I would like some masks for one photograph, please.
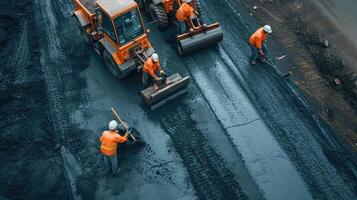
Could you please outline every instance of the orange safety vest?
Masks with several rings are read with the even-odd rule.
[[[265,40],[266,40],[266,37],[267,33],[262,29],[264,28],[260,28],[250,37],[249,42],[251,45],[259,49],[262,49],[262,45]]]
[[[100,139],[101,143],[101,147],[100,149],[103,154],[107,156],[111,156],[116,154],[117,150],[118,143],[123,143],[128,140],[127,139],[127,138],[120,135],[115,131],[109,130],[111,131],[104,131]]]
[[[153,78],[157,77],[155,73],[156,70],[160,71],[162,70],[160,66],[160,61],[156,62],[157,63],[153,62],[152,58],[148,58],[144,65],[143,70],[145,73],[149,73],[152,78]]]
[[[185,2],[186,3],[182,3],[179,9],[177,10],[176,17],[178,21],[184,21],[188,19],[191,15],[195,15],[194,12],[194,11],[193,7],[188,4]]]

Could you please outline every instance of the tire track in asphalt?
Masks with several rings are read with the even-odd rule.
[[[328,199],[352,199],[354,195],[329,160],[315,137],[322,134],[333,147],[336,144],[329,130],[322,124],[305,99],[291,82],[286,83],[269,70],[262,68],[258,65],[253,68],[247,63],[242,62],[242,60],[248,60],[249,48],[247,44],[241,41],[248,38],[247,34],[251,29],[243,18],[235,8],[238,7],[229,2],[207,1],[206,7],[210,12],[210,16],[215,16],[221,23],[225,30],[225,39],[221,44],[223,50],[227,52],[222,56],[234,62],[238,67],[229,65],[232,73],[240,83],[257,108],[263,113],[263,117],[284,149],[292,160],[307,183],[315,198]],[[214,7],[219,7],[226,10],[226,15],[222,16],[218,12],[214,12]]]
[[[41,23],[38,24],[39,29],[44,31],[44,36],[40,53],[41,55],[41,64],[47,88],[47,96],[49,103],[50,114],[52,119],[54,132],[55,131],[58,135],[57,141],[62,145],[61,149],[62,163],[67,182],[67,184],[71,191],[71,198],[76,199],[81,199],[81,196],[77,194],[76,180],[81,173],[81,168],[73,155],[69,152],[65,146],[65,136],[68,126],[65,110],[65,91],[63,91],[64,85],[62,81],[61,73],[63,73],[63,69],[65,57],[63,53],[57,31],[57,21],[54,15],[52,1],[50,0],[37,0],[35,3],[35,7],[38,11],[37,21]]]
[[[0,87],[6,87],[5,85],[26,85],[26,80],[30,80],[27,77],[29,76],[27,68],[28,67],[27,63],[29,63],[30,55],[28,40],[28,21],[22,21],[22,28],[19,34],[19,38],[13,38],[11,42],[7,46],[5,51],[9,53],[5,55],[8,56],[7,61],[5,64],[8,68],[13,68],[17,71],[22,71],[21,76],[15,80],[11,81],[7,79],[7,74],[3,76],[0,74],[3,78],[4,76],[3,83],[4,85],[0,85]],[[29,110],[26,110],[14,115],[6,115],[1,118],[0,127],[4,127],[14,123],[19,122],[26,119],[25,113]],[[15,91],[13,91],[14,97],[15,99],[17,95]]]
[[[242,156],[247,168],[267,199],[297,199],[312,199],[304,183],[286,155],[280,147],[265,124],[260,118],[245,93],[226,65],[233,64],[229,59],[222,59],[222,51],[220,52],[215,48],[211,49],[205,50],[205,54],[196,54],[185,59],[185,61],[189,67],[189,71],[202,92],[208,103],[228,135],[236,149]]]
[[[197,129],[194,121],[190,117],[188,109],[189,108],[179,107],[169,115],[161,118],[161,123],[165,130],[170,135],[173,145],[183,160],[184,164],[187,168],[190,176],[190,179],[195,189],[199,199],[247,199],[247,196],[242,191],[239,183],[235,181],[233,174],[225,167],[225,164],[221,158],[208,142],[202,132]]]

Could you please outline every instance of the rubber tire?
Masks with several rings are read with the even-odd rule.
[[[168,27],[169,23],[168,17],[163,6],[161,4],[155,5],[152,2],[149,7],[149,11],[150,15],[153,20],[157,20],[156,24],[160,29],[164,29]]]
[[[106,51],[105,50],[103,55],[105,63],[107,67],[112,74],[112,75],[118,79],[123,79],[125,76],[120,70],[119,68],[110,54]]]

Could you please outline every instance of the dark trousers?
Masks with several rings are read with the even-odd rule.
[[[104,154],[104,165],[107,171],[110,172],[110,168],[111,169],[113,174],[117,172],[118,168],[117,156],[116,154],[112,156],[105,156]]]
[[[187,26],[185,21],[181,21],[177,20],[176,22],[177,30],[177,35],[180,35],[187,32]]]
[[[250,45],[251,49],[251,54],[250,61],[256,61],[258,57],[259,53],[258,47],[257,49],[255,46]],[[264,43],[263,42],[262,48],[263,52],[265,55],[266,57],[267,51],[266,44]]]
[[[143,86],[144,88],[148,87],[153,84],[155,83],[155,82],[154,78],[151,77],[149,73],[143,72]]]

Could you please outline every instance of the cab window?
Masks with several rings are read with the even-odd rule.
[[[139,13],[137,9],[128,12],[114,19],[114,22],[118,36],[119,42],[122,46],[123,45],[133,40],[143,34],[144,32],[142,25],[141,20]]]
[[[101,19],[102,25],[101,23],[104,32],[114,41],[116,41],[116,37],[115,34],[111,20],[106,14],[102,12],[101,16],[102,20]]]

